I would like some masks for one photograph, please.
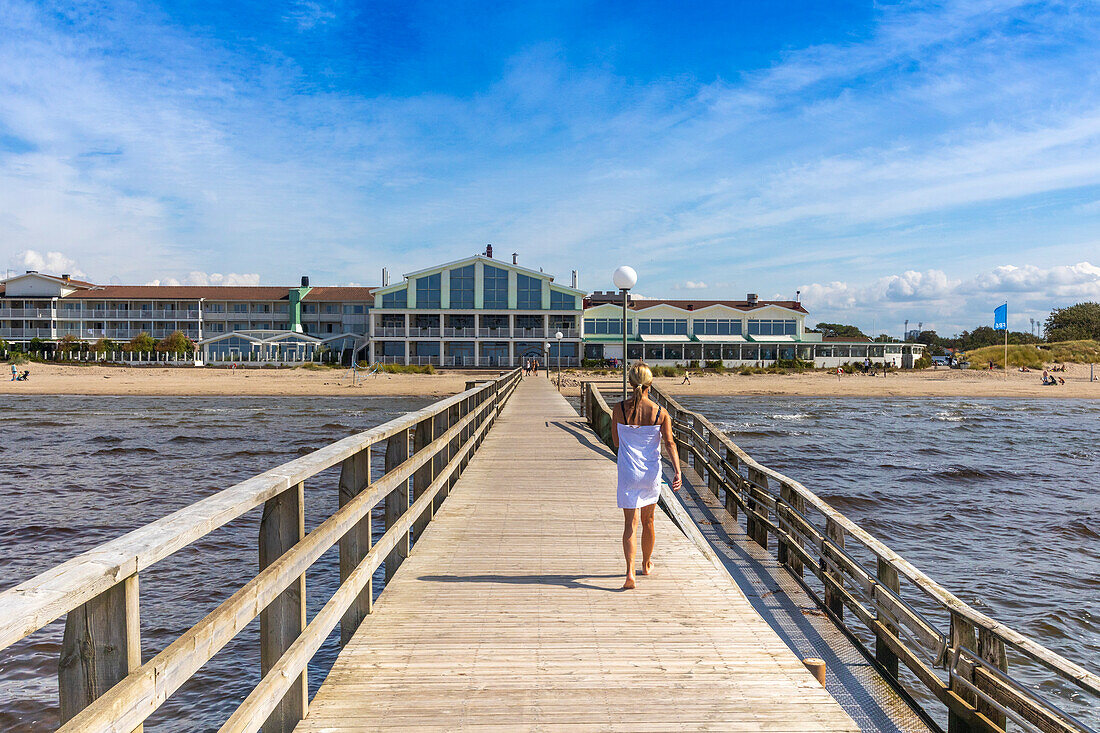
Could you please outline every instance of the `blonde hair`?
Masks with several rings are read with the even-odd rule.
[[[633,402],[630,421],[636,413],[644,391],[652,385],[653,379],[653,373],[649,366],[642,361],[637,361],[629,370],[627,375],[629,383],[633,389]]]

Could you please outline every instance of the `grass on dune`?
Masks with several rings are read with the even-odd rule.
[[[1048,363],[1100,363],[1100,343],[1093,340],[1079,340],[1037,345],[1008,345],[1008,367],[1027,367],[1033,369],[1041,369]],[[1003,369],[1005,351],[1003,346],[989,346],[967,352],[966,356],[974,370],[986,368],[990,361]]]

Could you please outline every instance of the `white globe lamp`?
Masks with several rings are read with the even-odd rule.
[[[628,266],[621,266],[613,272],[613,282],[616,288],[623,290],[630,290],[636,285],[638,277],[636,271],[632,268]]]

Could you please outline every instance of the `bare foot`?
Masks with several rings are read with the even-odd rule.
[[[627,576],[626,580],[623,585],[621,589],[626,590],[635,589],[635,578],[632,576]]]
[[[643,563],[643,567],[641,573],[643,575],[648,576],[652,574],[653,568],[653,564],[651,560],[647,562]]]

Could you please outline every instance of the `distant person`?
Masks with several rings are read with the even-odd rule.
[[[1061,377],[1058,377],[1057,380],[1060,386],[1065,384],[1065,380]]]
[[[653,567],[651,558],[655,544],[654,511],[659,498],[662,478],[661,447],[664,443],[675,471],[672,487],[675,491],[683,485],[681,471],[670,415],[648,398],[653,376],[651,369],[641,361],[629,369],[628,380],[633,390],[633,397],[614,406],[612,439],[618,453],[617,505],[624,511],[623,547],[626,564],[626,577],[622,590],[635,589],[635,560],[637,548],[637,525],[640,517],[642,527],[642,575],[651,575]]]
[[[532,363],[533,375],[537,377],[539,372],[539,359],[534,359]]]
[[[11,372],[11,381],[16,381],[17,379],[18,370],[16,365],[13,361],[10,366]]]
[[[686,371],[683,379],[680,386],[685,385],[691,385],[691,375],[690,371]]]
[[[1043,385],[1047,385],[1050,381],[1050,377],[1047,370],[1044,370],[1042,376],[1042,383]]]

